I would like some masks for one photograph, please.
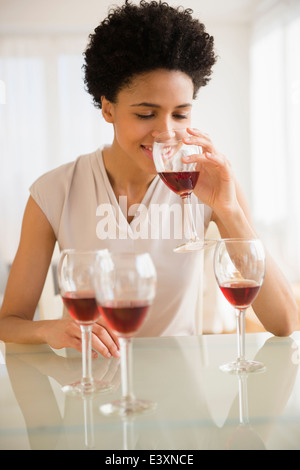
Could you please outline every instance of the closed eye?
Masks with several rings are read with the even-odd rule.
[[[140,119],[150,119],[156,116],[153,114],[140,114],[136,113],[136,116]],[[173,117],[175,119],[181,120],[186,119],[188,119],[189,115],[187,114],[174,114]]]
[[[152,114],[143,115],[141,114],[136,114],[137,117],[141,119],[148,119],[154,117],[154,115]]]
[[[176,119],[187,119],[188,117],[188,115],[185,115],[177,114],[172,116]]]

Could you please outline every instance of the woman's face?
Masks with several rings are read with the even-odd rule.
[[[194,90],[192,81],[189,76],[179,71],[155,70],[138,76],[126,87],[119,92],[116,103],[112,103],[102,98],[102,109],[105,119],[114,124],[114,141],[112,147],[123,158],[128,158],[128,162],[134,163],[142,170],[152,174],[156,173],[152,155],[153,140],[156,135],[169,129],[184,128],[191,126],[191,112]]]

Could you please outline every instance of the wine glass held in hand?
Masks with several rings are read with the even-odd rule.
[[[132,381],[132,338],[141,326],[153,301],[156,291],[156,270],[149,254],[145,253],[138,254],[132,253],[112,253],[107,257],[99,257],[96,264],[95,279],[95,288],[96,298],[102,314],[108,324],[119,336],[121,356],[122,399],[100,406],[101,413],[108,415],[118,415],[124,417],[132,416],[155,409],[156,404],[150,401],[138,399],[134,396]]]
[[[221,366],[221,370],[232,373],[241,373],[260,372],[265,370],[264,365],[258,362],[247,360],[245,358],[245,313],[257,296],[262,285],[265,273],[265,254],[263,246],[259,239],[220,239],[216,246],[214,256],[214,270],[217,282],[223,294],[230,304],[234,306],[236,311],[237,326],[238,356],[237,360],[231,363]]]
[[[197,235],[195,223],[192,211],[191,196],[197,182],[199,175],[199,171],[195,162],[187,163],[183,161],[183,157],[202,153],[202,149],[199,145],[185,143],[183,139],[190,138],[191,136],[186,129],[174,129],[160,134],[155,138],[153,148],[153,158],[156,169],[161,179],[170,189],[181,197],[184,203],[185,215],[185,220],[189,234],[189,240],[174,249],[175,252],[188,252],[202,249],[215,243],[215,240],[203,240]]]
[[[91,353],[91,336],[93,323],[98,320],[100,313],[96,302],[94,288],[94,276],[95,260],[100,251],[83,251],[70,249],[62,251],[58,265],[58,283],[63,302],[74,321],[80,325],[82,340],[82,376],[81,380],[72,384],[63,387],[63,391],[70,395],[83,397],[90,396],[108,391],[112,389],[112,385],[106,382],[99,381],[95,381],[92,376]],[[107,249],[102,251],[107,254]]]

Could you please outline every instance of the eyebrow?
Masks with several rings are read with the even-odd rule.
[[[160,105],[146,102],[142,102],[140,103],[132,104],[131,107],[147,107],[158,108],[162,107]],[[193,105],[190,103],[184,103],[186,104],[182,104],[175,107],[175,109],[190,107]]]

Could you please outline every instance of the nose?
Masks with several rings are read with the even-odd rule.
[[[173,128],[174,130],[174,126],[170,126],[162,128],[160,130],[156,130],[151,133],[151,134],[154,139],[159,135],[163,133],[165,133],[170,132]]]
[[[152,132],[151,134],[153,138],[156,138],[159,134],[172,130],[174,127],[174,122],[168,117],[166,117],[162,119],[159,121],[161,122],[157,122],[155,128]]]
[[[153,131],[151,134],[151,135],[154,139],[162,132],[164,131]]]

